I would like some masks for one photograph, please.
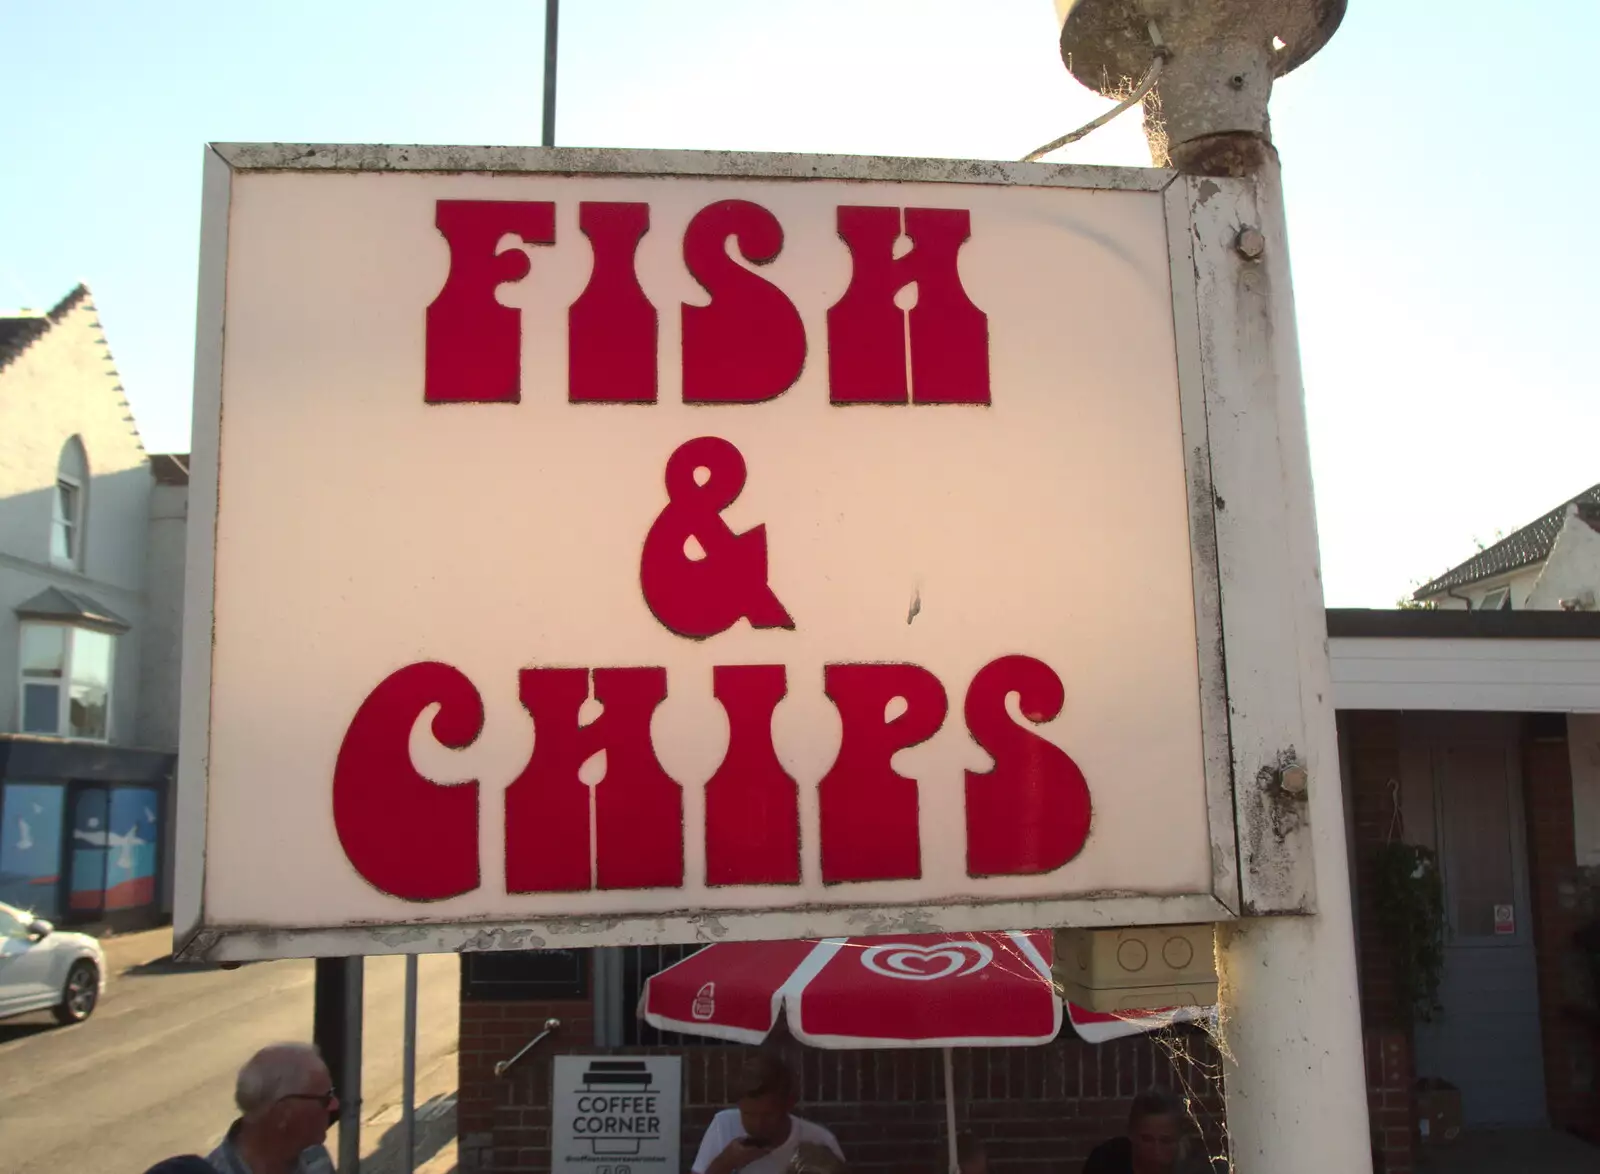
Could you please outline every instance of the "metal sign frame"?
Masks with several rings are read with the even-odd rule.
[[[1308,716],[1325,703],[1301,694],[1308,673],[1295,654],[1300,625],[1287,584],[1308,569],[1284,565],[1296,524],[1285,503],[1283,451],[1304,443],[1303,420],[1281,420],[1270,382],[1254,378],[1234,339],[1252,307],[1237,304],[1233,289],[1250,289],[1252,259],[1238,243],[1255,216],[1256,191],[1249,181],[1193,178],[1158,169],[813,155],[521,148],[216,144],[207,149],[204,172],[178,798],[176,927],[180,958],[240,961],[263,957],[566,947],[742,938],[799,938],[837,929],[840,909],[700,910],[625,918],[553,917],[533,922],[396,923],[294,928],[214,924],[204,908],[214,586],[229,217],[234,173],[263,171],[408,172],[807,179],[998,185],[1159,193],[1165,211],[1186,479],[1212,881],[1206,891],[1143,895],[1116,892],[960,906],[850,906],[851,933],[872,933],[1225,921],[1254,913],[1312,912],[1314,899],[1302,748]]]

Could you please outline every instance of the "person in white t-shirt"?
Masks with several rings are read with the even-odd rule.
[[[843,1154],[830,1130],[792,1114],[796,1096],[794,1076],[780,1057],[764,1052],[743,1064],[737,1085],[737,1107],[719,1112],[707,1129],[692,1167],[693,1174],[784,1174],[801,1143],[822,1144],[842,1159]]]

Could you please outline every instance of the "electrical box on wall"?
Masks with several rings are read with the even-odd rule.
[[[1091,1011],[1105,1012],[1154,1009],[1181,1006],[1208,1006],[1216,1003],[1218,992],[1212,924],[1108,929],[1061,929],[1055,933],[1053,974],[1065,998]]]

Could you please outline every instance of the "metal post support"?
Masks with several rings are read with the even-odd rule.
[[[341,1108],[339,1142],[338,1174],[359,1174],[361,1149],[360,1127],[362,1100],[362,1066],[364,998],[364,956],[344,958],[344,993],[345,1011],[342,1047],[344,1062],[337,1086]]]
[[[359,1139],[363,986],[362,957],[318,958],[315,963],[313,1024],[313,1040],[329,1070],[339,1094],[340,1108],[328,1124],[340,1124],[340,1174],[353,1174],[359,1163]]]
[[[414,954],[406,954],[405,959],[404,1015],[403,1040],[403,1098],[402,1113],[404,1156],[403,1169],[406,1174],[412,1174],[415,1160],[415,1085],[418,987],[418,957]]]
[[[957,1136],[957,1121],[955,1103],[955,1086],[952,1048],[948,1046],[942,1048],[948,1158],[948,1174],[960,1174],[959,1154]]]
[[[1346,839],[1305,420],[1278,161],[1271,149],[1254,178],[1252,208],[1242,209],[1230,283],[1208,293],[1231,302],[1214,320],[1232,323],[1233,338],[1216,337],[1214,377],[1219,384],[1252,388],[1275,405],[1288,547],[1276,556],[1291,570],[1276,577],[1293,615],[1304,738],[1298,787],[1307,799],[1316,909],[1310,916],[1251,917],[1217,927],[1217,957],[1225,1052],[1225,1095],[1231,1151],[1240,1174],[1359,1174],[1370,1169],[1371,1151]]]
[[[623,975],[622,949],[618,947],[596,947],[591,952],[591,975],[592,1005],[594,1009],[594,1044],[598,1047],[620,1047],[624,1042],[623,1016],[634,1013],[634,1009],[622,1007]]]
[[[1146,108],[1152,159],[1194,176],[1235,176],[1253,182],[1199,197],[1196,249],[1211,251],[1206,264],[1196,266],[1205,318],[1208,392],[1253,405],[1276,425],[1262,434],[1259,462],[1277,462],[1286,548],[1270,554],[1273,566],[1232,567],[1237,582],[1273,584],[1293,628],[1305,743],[1295,766],[1281,773],[1281,790],[1306,798],[1316,910],[1300,916],[1251,917],[1218,927],[1216,941],[1225,1050],[1224,1089],[1233,1166],[1243,1174],[1363,1174],[1372,1168],[1345,832],[1305,419],[1278,158],[1269,138],[1266,106],[1272,79],[1308,59],[1332,35],[1344,13],[1344,0],[1056,0],[1067,67],[1085,84],[1114,95],[1124,77],[1140,77],[1158,45],[1165,64]]]
[[[599,947],[589,951],[590,970],[591,1005],[593,1012],[593,1044],[597,1047],[610,1046],[610,1021],[612,1009],[606,995],[606,973],[611,959],[607,952],[611,948]]]
[[[559,0],[546,0],[543,78],[542,132],[541,145],[552,148],[555,144],[555,116],[557,65],[557,43]]]
[[[317,958],[314,963],[313,1041],[332,1075],[336,1087],[343,1087],[344,1068],[345,970],[347,958]],[[330,1118],[330,1126],[338,1119],[335,1113]]]

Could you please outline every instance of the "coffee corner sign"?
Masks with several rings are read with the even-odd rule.
[[[681,1111],[681,1056],[554,1056],[552,1070],[551,1165],[552,1174],[680,1174],[679,1126]]]
[[[1205,698],[1215,686],[1198,633],[1217,623],[1190,492],[1205,440],[1175,323],[1194,291],[1172,251],[1188,230],[1159,173],[846,160],[629,154],[215,147],[208,163],[185,700],[183,898],[193,939],[219,955],[506,947],[1084,923],[1108,900],[1125,921],[1214,919],[1221,911],[1212,848],[1227,838]]]

